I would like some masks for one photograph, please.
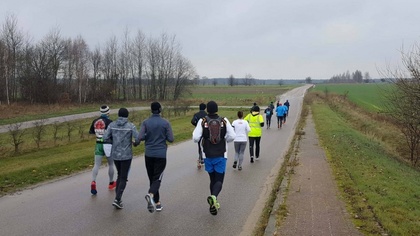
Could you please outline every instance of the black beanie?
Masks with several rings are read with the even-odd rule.
[[[154,112],[154,111],[158,113],[160,113],[161,109],[161,106],[159,102],[152,102],[151,105],[151,111]]]
[[[125,108],[120,108],[118,112],[118,115],[119,117],[123,117],[127,118],[129,114],[129,111]]]
[[[205,110],[206,108],[206,104],[202,103],[199,105],[199,109],[201,110]]]
[[[218,112],[218,106],[216,102],[212,101],[211,101],[207,103],[207,111],[209,114],[213,114],[217,112]]]
[[[260,110],[259,106],[253,106],[252,108],[252,112],[253,111],[259,112]]]

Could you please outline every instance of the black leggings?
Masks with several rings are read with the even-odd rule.
[[[277,123],[279,127],[282,127],[284,117],[282,116],[277,116]]]
[[[167,164],[166,158],[161,158],[151,157],[145,156],[145,163],[150,186],[148,192],[153,194],[153,199],[156,203],[160,201],[160,197],[159,190],[163,176],[163,173],[166,167],[166,162]]]
[[[132,159],[128,159],[130,160],[124,160],[120,161],[118,160],[114,160],[114,163],[116,167],[117,172],[117,176],[116,195],[116,200],[120,201],[121,199],[126,186],[128,175],[129,170],[131,165]]]
[[[255,143],[255,157],[257,157],[258,159],[260,152],[260,143],[261,137],[249,137],[249,146],[250,156],[253,157],[254,157],[254,141]]]
[[[271,125],[271,121],[272,115],[268,115],[270,116],[266,116],[266,122],[268,127],[272,126]]]
[[[213,173],[209,173],[210,179],[210,191],[211,195],[213,195],[217,197],[220,192],[221,192],[224,179],[224,173],[219,173],[215,171],[211,172]]]

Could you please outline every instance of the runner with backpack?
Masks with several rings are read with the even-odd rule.
[[[232,142],[236,136],[235,132],[228,119],[224,117],[221,117],[217,114],[218,110],[217,102],[211,101],[207,103],[207,109],[208,115],[198,121],[196,127],[193,132],[193,141],[197,143],[201,140],[204,154],[205,154],[204,161],[205,165],[205,169],[208,173],[210,178],[210,194],[207,198],[207,202],[210,206],[209,210],[212,215],[217,215],[220,205],[217,198],[221,191],[225,174],[227,159],[227,142]]]
[[[271,108],[271,104],[272,105],[271,103],[264,111],[264,112],[266,115],[267,130],[268,129],[269,129],[271,125],[271,120],[273,113],[273,108]]]

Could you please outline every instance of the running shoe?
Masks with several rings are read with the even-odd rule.
[[[219,208],[220,210],[220,205],[217,200],[216,196],[212,195],[210,196],[208,196],[207,201],[210,206],[209,210],[212,215],[217,215]]]
[[[162,211],[163,206],[159,203],[160,204],[156,204],[156,212],[158,212]]]
[[[91,194],[96,195],[97,193],[96,187],[96,183],[97,182],[93,181],[91,183]]]
[[[236,168],[237,166],[237,161],[234,161],[233,166],[233,168]]]
[[[123,205],[121,200],[118,201],[116,198],[112,204],[116,209],[123,209]]]
[[[114,190],[116,187],[116,181],[113,181],[109,184],[108,189],[110,190]]]
[[[253,163],[254,163],[254,158],[252,156],[250,162]]]
[[[242,170],[242,166],[238,166],[238,170],[241,171]]]
[[[156,209],[156,205],[151,194],[147,194],[145,197],[146,200],[148,205],[147,206],[148,211],[151,213],[153,213]]]

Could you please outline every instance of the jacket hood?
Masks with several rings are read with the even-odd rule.
[[[259,114],[260,113],[256,111],[252,111],[251,115],[252,114],[254,116]]]
[[[118,126],[122,126],[124,125],[128,122],[128,118],[124,117],[118,117],[117,121],[116,119],[116,123]]]

